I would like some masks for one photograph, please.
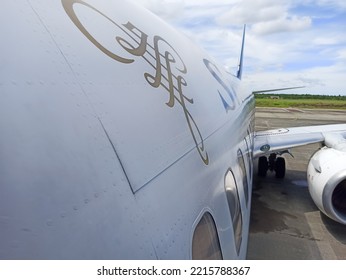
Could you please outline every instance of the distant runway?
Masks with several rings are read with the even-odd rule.
[[[306,169],[310,158],[320,146],[316,144],[293,149],[294,160],[290,155],[285,155],[287,168],[285,180],[276,179],[274,175],[269,173],[266,178],[255,178],[252,202],[250,233],[247,259],[268,259],[277,260],[293,259],[311,259],[346,260],[346,227],[335,222],[324,216],[318,209],[310,197],[306,179]],[[275,128],[324,124],[346,123],[346,111],[306,110],[290,109],[258,108],[256,112],[256,130],[265,130]]]

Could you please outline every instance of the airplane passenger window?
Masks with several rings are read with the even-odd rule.
[[[229,170],[225,178],[225,187],[228,203],[229,208],[232,219],[233,225],[234,236],[237,252],[239,255],[239,252],[242,240],[242,215],[238,190],[234,176],[232,172],[230,171]]]
[[[238,161],[242,174],[243,182],[244,196],[245,194],[246,207],[248,204],[249,197],[249,193],[248,188],[249,190],[248,184],[246,168],[245,163],[244,157],[242,152],[239,148],[238,153]]]
[[[192,253],[192,259],[197,260],[221,260],[223,259],[218,235],[214,220],[210,213],[206,212],[201,219],[196,228],[193,236]]]

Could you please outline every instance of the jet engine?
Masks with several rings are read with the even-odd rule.
[[[324,147],[313,155],[308,165],[307,177],[310,195],[317,206],[321,211],[332,219],[342,224],[346,224],[346,153],[343,146],[342,149],[337,149],[330,147]]]

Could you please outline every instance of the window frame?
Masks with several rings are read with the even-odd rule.
[[[227,201],[231,218],[232,218],[232,224],[234,236],[234,241],[237,253],[239,255],[242,242],[243,224],[243,216],[240,197],[238,185],[235,177],[233,172],[230,168],[225,175],[224,187],[226,192]],[[231,182],[234,186],[229,186],[229,182],[228,178],[231,178]],[[232,207],[235,207],[233,211]]]
[[[248,172],[246,166],[246,162],[244,156],[244,154],[240,148],[239,147],[237,154],[237,159],[242,179],[243,188],[244,192],[245,200],[246,207],[248,207],[250,194],[249,193],[249,189],[250,189],[249,185]]]
[[[193,260],[223,260],[223,256],[220,241],[216,224],[212,214],[208,211],[205,211],[199,219],[197,224],[194,229],[192,237],[191,255]]]

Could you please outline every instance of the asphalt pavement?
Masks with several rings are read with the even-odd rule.
[[[285,179],[276,179],[274,174],[269,173],[266,178],[255,178],[252,201],[250,232],[247,259],[284,260],[318,260],[322,259],[333,260],[346,260],[346,226],[333,221],[320,212],[310,197],[307,185],[306,171],[309,159],[320,147],[319,143],[292,149],[293,158],[289,155],[285,155],[287,169]],[[328,124],[346,123],[346,111],[322,110],[312,110],[265,108],[258,108],[256,112],[256,131],[276,128]]]

